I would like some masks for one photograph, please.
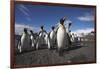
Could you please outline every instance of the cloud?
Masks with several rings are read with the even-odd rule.
[[[83,29],[76,29],[78,30],[72,32],[76,33],[90,33],[90,32],[95,30],[92,28],[87,28]]]
[[[29,10],[25,5],[21,4],[20,5],[19,4],[20,8],[24,9],[25,11],[30,12]]]
[[[85,36],[86,35],[92,31],[94,31],[94,29],[92,28],[87,28],[83,29],[78,29],[75,31],[70,32],[73,33],[74,33],[78,35],[79,36],[81,36],[82,32]]]
[[[29,16],[29,9],[23,5],[21,3],[18,7],[18,8],[24,15]]]
[[[25,14],[25,18],[29,21],[31,21],[30,15],[30,11],[25,5],[21,4],[19,4],[17,8],[21,11],[24,16]]]
[[[39,31],[39,28],[37,27],[35,27],[23,24],[19,24],[15,23],[15,34],[17,34],[21,35],[23,31],[24,28],[27,28],[29,32],[29,30],[31,30],[36,31],[34,32]]]
[[[94,16],[89,14],[84,14],[86,15],[77,17],[78,20],[83,21],[89,21],[87,22],[91,21],[94,21]]]

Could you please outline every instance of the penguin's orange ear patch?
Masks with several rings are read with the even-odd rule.
[[[64,30],[64,25],[61,24],[62,29]]]

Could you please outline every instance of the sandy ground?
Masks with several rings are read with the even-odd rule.
[[[58,52],[54,49],[50,50],[46,49],[48,48],[44,48],[37,50],[33,50],[21,53],[22,54],[17,53],[16,56],[15,61],[16,59],[15,63],[16,65],[20,65],[33,64],[56,64],[68,62],[68,63],[79,62],[90,62],[94,61],[94,46],[93,42],[86,42],[85,45],[74,45],[68,49],[65,49],[63,53],[63,56],[59,56]]]

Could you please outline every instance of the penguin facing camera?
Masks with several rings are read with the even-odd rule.
[[[41,26],[38,38],[36,46],[36,49],[40,48],[38,47],[45,44],[46,42],[45,37],[47,34],[48,33],[44,30],[44,26]]]
[[[34,34],[32,30],[30,30],[30,42],[31,46],[35,48],[36,40],[34,36]]]
[[[66,19],[64,16],[61,20],[60,18],[60,22],[57,32],[57,49],[59,53],[60,57],[61,56],[63,55],[63,51],[64,47],[66,47],[67,44],[68,46],[68,41],[67,40],[68,36],[66,34],[66,29],[64,25],[64,22]]]
[[[23,51],[25,51],[29,49],[30,47],[30,37],[27,31],[27,28],[24,28],[21,38],[19,42],[18,47],[20,53]]]
[[[54,29],[56,28],[53,26],[50,28],[52,29],[49,35],[50,43],[50,48],[53,48],[55,44],[56,37],[56,33]]]

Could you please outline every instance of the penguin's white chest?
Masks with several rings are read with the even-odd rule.
[[[34,46],[35,42],[35,40],[33,36],[31,35],[32,46]]]
[[[33,37],[31,34],[31,39],[32,41]]]
[[[27,34],[23,34],[21,40],[21,46],[25,47],[29,46],[29,36]]]
[[[50,39],[54,39],[55,37],[55,32],[53,30],[50,34]]]
[[[59,28],[57,32],[57,40],[58,48],[64,47],[66,44],[66,36],[67,38],[66,34],[66,30],[64,28],[60,27]]]
[[[44,36],[45,36],[43,32],[41,32],[39,36],[39,44],[44,44],[45,42]]]
[[[74,42],[75,38],[72,34],[71,41]]]
[[[46,33],[44,40],[45,38],[45,42],[47,45],[48,41],[48,35]]]
[[[43,37],[43,33],[41,33],[40,32],[39,37]]]

